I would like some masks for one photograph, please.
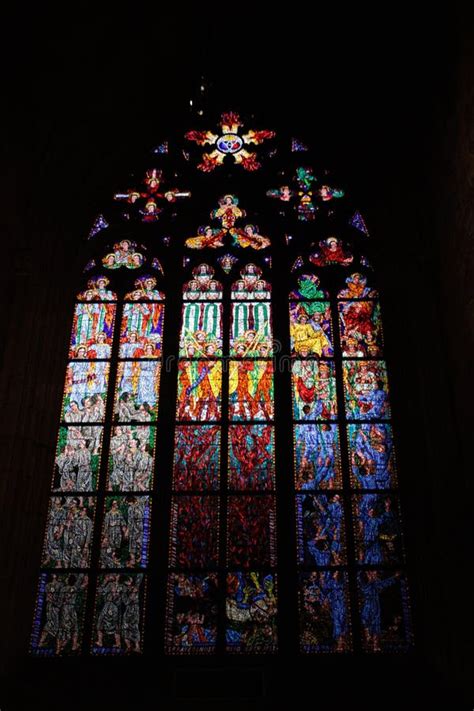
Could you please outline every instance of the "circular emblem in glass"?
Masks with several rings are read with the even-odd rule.
[[[225,134],[218,138],[216,145],[219,151],[225,154],[233,154],[237,153],[241,149],[243,145],[243,141],[241,137],[235,134]]]

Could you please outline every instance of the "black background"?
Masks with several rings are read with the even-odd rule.
[[[356,706],[388,708],[402,702],[437,707],[470,708],[472,633],[469,542],[472,512],[471,414],[474,192],[474,114],[472,17],[462,5],[430,11],[403,4],[355,8],[290,5],[165,7],[139,5],[108,10],[80,4],[57,11],[47,6],[20,9],[4,19],[3,66],[2,289],[1,393],[2,547],[7,562],[2,566],[2,708],[98,706],[101,698],[118,709],[150,697],[152,704],[171,708],[258,707],[285,696],[291,702],[304,697],[314,708]],[[62,386],[72,302],[84,254],[84,239],[96,214],[112,192],[120,188],[144,151],[164,138],[171,127],[186,125],[189,99],[195,96],[202,74],[211,85],[210,104],[258,114],[260,126],[288,127],[321,151],[321,161],[343,174],[377,239],[379,281],[383,287],[385,335],[391,356],[393,407],[397,426],[418,642],[414,659],[283,660],[234,668],[223,662],[208,670],[157,661],[127,660],[117,667],[66,660],[51,664],[25,659],[28,640]]]

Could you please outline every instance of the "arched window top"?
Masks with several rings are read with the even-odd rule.
[[[240,278],[232,284],[231,296],[232,300],[243,300],[250,299],[263,300],[271,298],[271,285],[262,278],[262,270],[253,263],[248,263],[240,272]]]
[[[136,269],[142,266],[145,260],[144,255],[138,251],[136,242],[126,239],[114,244],[113,251],[105,255],[102,260],[103,266],[108,269],[119,269],[123,267],[130,269]]]
[[[309,256],[310,261],[316,266],[323,267],[334,265],[338,265],[347,266],[352,263],[354,258],[347,245],[342,240],[335,236],[331,236],[326,239],[320,241],[318,250]]]
[[[193,142],[202,147],[210,147],[202,153],[201,162],[197,165],[198,169],[206,173],[211,172],[222,165],[226,156],[232,156],[236,165],[241,165],[246,171],[253,172],[259,169],[261,165],[257,158],[257,153],[253,150],[248,150],[248,146],[257,146],[274,137],[276,132],[268,130],[257,130],[249,129],[243,132],[243,123],[239,115],[235,112],[230,111],[222,114],[215,133],[211,130],[190,130],[184,135],[188,141]]]
[[[346,286],[338,292],[338,298],[343,299],[350,299],[373,298],[378,297],[378,292],[367,284],[368,280],[366,275],[356,272],[345,279]]]
[[[88,302],[99,301],[117,301],[117,294],[107,288],[110,282],[108,278],[102,275],[99,275],[88,280],[87,289],[77,294],[78,301],[84,301]]]
[[[117,193],[92,226],[85,270],[88,287],[76,296],[32,642],[32,653],[43,656],[70,654],[116,655],[141,654],[145,634],[154,653],[159,646],[174,654],[291,652],[298,646],[303,653],[403,651],[409,647],[411,636],[399,511],[387,368],[384,358],[381,308],[378,302],[367,227],[342,186],[345,182],[323,170],[305,144],[267,130],[254,130],[234,112],[225,113],[214,131],[205,126],[159,144],[125,191]],[[168,560],[156,566],[154,548],[167,519],[170,531],[160,550],[169,549]],[[147,616],[145,601],[166,601],[158,630],[156,613]],[[293,618],[298,598],[298,624],[282,635],[279,620]]]
[[[305,273],[298,276],[297,279],[297,288],[290,292],[290,298],[296,300],[305,300],[324,299],[328,297],[328,293],[320,287],[320,278],[314,274],[309,274]]]
[[[222,284],[217,280],[213,278],[215,271],[210,265],[204,263],[195,267],[192,271],[193,278],[184,285],[183,292],[183,298],[186,300],[222,300]]]
[[[155,277],[148,274],[144,274],[137,279],[134,283],[135,289],[129,292],[125,296],[125,301],[161,301],[165,300],[165,294],[157,289],[156,290],[157,281]]]

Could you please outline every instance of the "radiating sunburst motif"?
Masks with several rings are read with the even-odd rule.
[[[244,134],[240,134],[239,130],[243,125],[238,114],[233,112],[222,113],[220,124],[220,133],[216,134],[209,130],[205,131],[192,130],[185,133],[185,138],[196,143],[200,146],[209,145],[214,147],[210,153],[203,153],[201,162],[197,167],[204,172],[211,172],[222,164],[226,155],[233,155],[235,163],[242,165],[246,171],[255,171],[262,166],[257,159],[257,154],[246,149],[249,144],[259,145],[266,140],[275,137],[275,132],[268,130],[250,130]]]

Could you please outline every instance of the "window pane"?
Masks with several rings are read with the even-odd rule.
[[[96,655],[121,655],[133,653],[140,654],[142,650],[145,594],[146,582],[143,575],[134,573],[120,574],[113,573],[98,576],[94,613],[92,651]]]
[[[195,420],[212,421],[220,419],[221,409],[222,365],[220,361],[209,360],[205,361],[200,360],[196,361],[185,360],[178,363],[178,390],[177,419],[187,421]]]
[[[107,489],[115,491],[146,491],[151,489],[153,476],[156,435],[156,430],[155,426],[139,425],[118,425],[112,428],[108,466],[108,472]]]
[[[94,303],[76,303],[74,314],[69,353],[70,358],[106,359],[110,357],[116,306],[114,304]]]
[[[262,357],[272,356],[273,352],[272,336],[271,307],[270,302],[243,302],[232,304],[232,309],[230,335],[230,354],[243,358]]]
[[[274,458],[274,427],[269,425],[245,424],[247,425],[230,425],[229,431],[228,488],[239,490],[270,490],[274,488],[274,477],[275,473]]]
[[[229,411],[231,420],[272,420],[274,412],[273,397],[273,363],[269,361],[261,361],[243,360],[241,361],[230,361],[229,376]]]
[[[324,356],[333,356],[333,342],[330,307],[329,302],[318,301],[310,302],[290,302],[290,327],[291,353],[304,358],[309,355]]]
[[[214,425],[189,425],[189,426],[176,426],[174,449],[173,484],[174,491],[195,490],[217,490],[219,482],[220,452],[220,426]]]
[[[272,573],[252,572],[229,572],[227,577],[226,616],[227,620],[226,637],[226,647],[228,651],[236,653],[271,653],[277,651],[277,626],[276,622],[277,606],[277,592],[276,575]]]
[[[79,655],[81,650],[88,580],[88,576],[82,573],[44,572],[40,574],[31,641],[31,652],[38,656]]]
[[[89,422],[103,422],[105,414],[105,408],[109,374],[109,363],[103,362],[76,361],[68,363],[66,374],[66,380],[61,415],[61,419],[68,423]]]
[[[313,424],[298,424],[294,426],[295,479],[295,487],[300,490],[311,489],[327,489],[338,488],[342,487],[339,435],[338,424]]]
[[[382,325],[380,314],[380,307],[378,301],[342,301],[338,303],[340,333],[342,348],[342,356],[350,358],[379,357],[383,351]]]
[[[117,372],[117,380],[114,413],[115,419],[119,422],[149,422],[157,419],[159,388],[161,364],[153,361],[126,361],[118,363]]]
[[[183,304],[182,311],[181,329],[179,355],[190,358],[209,358],[222,355],[222,304],[214,302],[190,302]]]
[[[249,496],[239,495],[228,497],[227,563],[230,567],[234,566],[243,567],[272,566],[276,564],[276,539],[275,500],[273,496],[266,495],[260,496]]]
[[[293,417],[297,420],[322,420],[335,419],[337,415],[336,382],[334,362],[330,361],[304,360],[297,360],[292,363],[292,379]]]
[[[149,496],[129,496],[107,496],[105,500],[105,510],[101,538],[100,564],[102,568],[142,568],[147,567],[150,536],[151,502]]]
[[[162,347],[164,312],[164,305],[157,303],[125,303],[123,311],[120,335],[120,346],[119,357],[124,358],[157,358],[161,356]]]
[[[391,413],[388,396],[388,387],[386,367],[384,361],[343,361],[343,372],[346,413],[348,419],[358,419],[365,420],[389,418]]]
[[[351,647],[349,608],[348,573],[336,570],[306,573],[301,573],[299,577],[300,643],[301,651],[308,653],[327,652],[340,652],[349,651]]]
[[[170,565],[174,567],[191,568],[204,568],[217,565],[218,561],[218,531],[219,517],[218,498],[209,496],[174,496],[172,502],[170,553]]]
[[[344,516],[342,497],[338,494],[330,495],[320,494],[316,495],[304,494],[298,494],[296,498],[298,558],[300,564],[322,567],[327,566],[340,565],[346,562],[345,543]]]
[[[175,654],[198,653],[209,653],[214,651],[217,634],[217,586],[218,582],[216,573],[189,574],[169,574],[167,599],[165,641],[167,653]]]
[[[103,426],[79,425],[78,426],[60,427],[56,452],[53,485],[53,490],[65,492],[71,491],[84,492],[96,491],[97,487],[102,445]]]

